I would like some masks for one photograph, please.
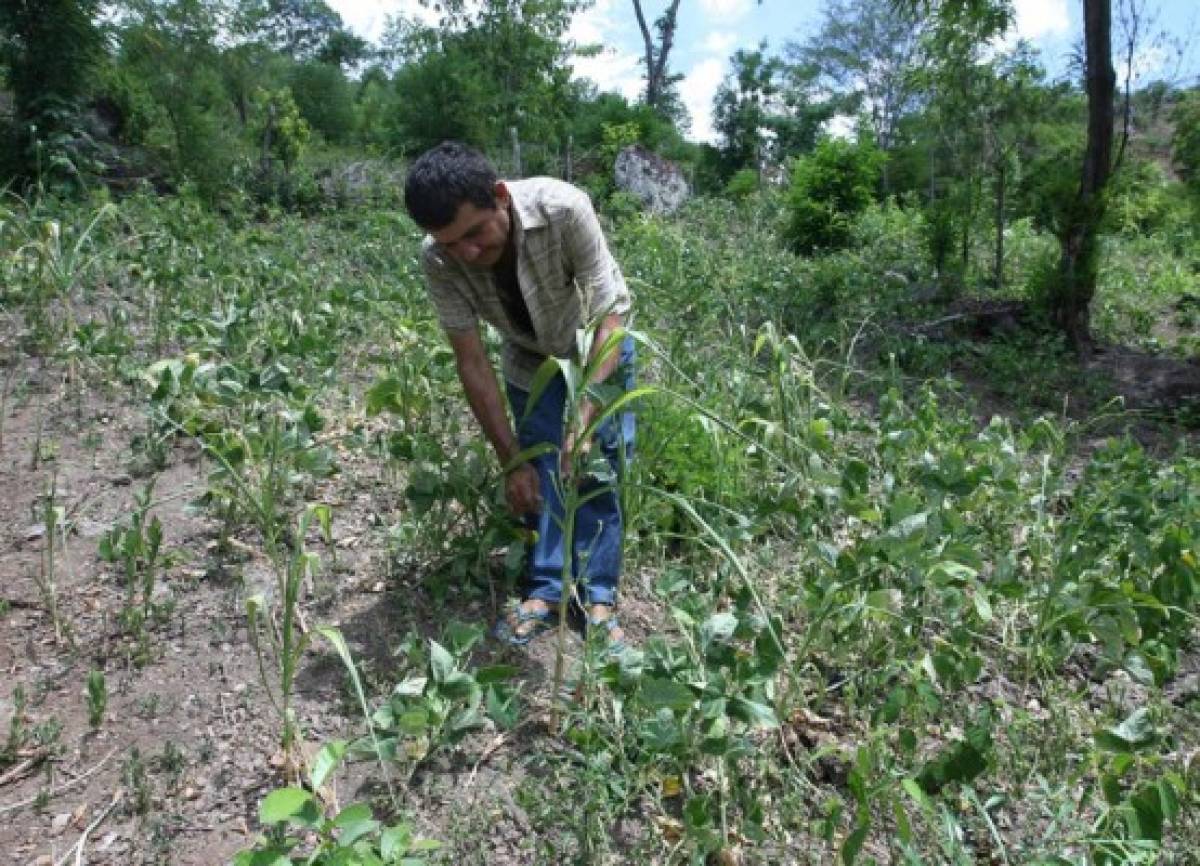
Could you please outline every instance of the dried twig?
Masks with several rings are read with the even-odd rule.
[[[48,751],[43,749],[26,758],[0,775],[0,787],[7,785],[24,777],[37,766],[47,757]]]
[[[124,794],[123,789],[118,789],[113,795],[109,804],[92,823],[85,828],[76,842],[63,857],[56,861],[55,866],[64,866],[74,853],[75,866],[82,866],[87,837],[103,822],[119,803]]]
[[[84,773],[68,782],[51,789],[47,792],[41,793],[12,804],[0,806],[0,815],[19,810],[36,802],[41,796],[52,797],[72,788],[93,775],[110,760],[120,747],[115,747],[95,765]]]

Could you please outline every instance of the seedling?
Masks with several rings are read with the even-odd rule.
[[[93,670],[88,675],[86,687],[86,693],[89,723],[93,729],[98,729],[103,721],[107,705],[107,688],[104,673],[98,670]]]
[[[65,550],[66,534],[66,510],[57,500],[57,479],[53,476],[41,500],[41,514],[44,543],[40,569],[34,578],[44,606],[53,626],[56,640],[61,641],[70,636],[70,629],[61,616],[58,594],[58,576],[59,562],[57,557],[60,531],[62,536],[62,546]]]

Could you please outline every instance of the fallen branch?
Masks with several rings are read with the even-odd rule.
[[[46,750],[41,750],[29,756],[0,775],[0,787],[1,787],[23,778],[46,758],[48,753]]]
[[[87,838],[108,816],[122,799],[124,793],[123,789],[118,789],[113,795],[109,804],[94,821],[85,828],[76,842],[63,857],[56,861],[55,866],[64,866],[74,853],[75,859],[75,866],[83,866],[83,855]]]
[[[92,776],[104,765],[108,762],[117,751],[119,747],[114,747],[110,752],[88,771],[66,783],[18,802],[6,805],[0,806],[0,815],[19,810],[34,803],[42,796],[53,797],[70,789]]]

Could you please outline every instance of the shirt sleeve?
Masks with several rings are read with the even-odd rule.
[[[447,264],[435,246],[427,242],[422,248],[421,263],[425,278],[428,294],[433,304],[437,318],[443,330],[449,332],[469,331],[478,328],[478,315],[461,288],[447,271]]]
[[[631,306],[631,296],[619,267],[609,252],[605,238],[590,200],[583,191],[578,191],[563,232],[564,247],[571,262],[577,283],[583,290],[587,303],[587,315],[589,319],[610,313],[627,314]]]

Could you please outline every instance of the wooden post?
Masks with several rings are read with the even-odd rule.
[[[517,127],[513,126],[510,130],[512,149],[513,177],[518,178],[522,177],[521,147]]]
[[[573,179],[573,134],[569,134],[567,139],[566,146],[564,170],[564,179],[570,183]]]

